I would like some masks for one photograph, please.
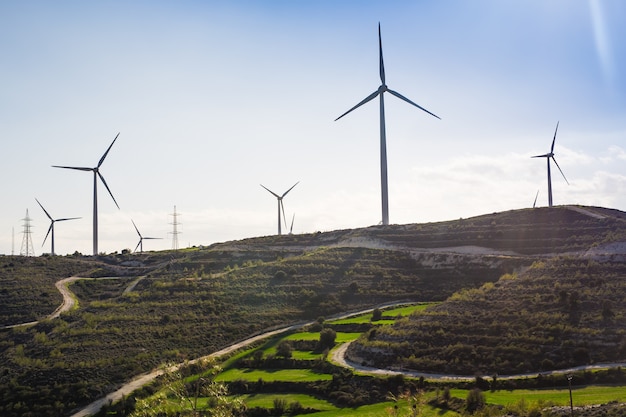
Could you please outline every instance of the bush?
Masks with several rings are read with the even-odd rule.
[[[469,413],[473,413],[481,409],[485,406],[486,400],[485,402],[485,397],[482,391],[477,388],[475,388],[468,392],[466,400],[466,409]]]
[[[322,351],[326,349],[331,349],[334,347],[336,338],[336,333],[333,329],[327,328],[320,332],[320,337],[318,350]]]

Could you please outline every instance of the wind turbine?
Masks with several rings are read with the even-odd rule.
[[[278,235],[281,235],[281,211],[282,209],[283,219],[284,222],[286,227],[286,221],[284,211],[283,199],[299,182],[299,181],[281,195],[280,196],[261,184],[260,185],[269,192],[277,198],[278,204]]]
[[[131,218],[131,222],[132,222],[134,227],[138,234],[140,239],[134,251],[135,253],[139,247],[141,254],[143,251],[143,240],[152,240],[161,239],[163,238],[148,237],[144,237],[142,236],[133,220]]]
[[[387,92],[408,103],[439,119],[439,117],[422,107],[395,91],[388,88],[386,84],[383,57],[380,22],[378,26],[379,42],[379,69],[381,84],[378,89],[349,110],[337,118],[336,121],[366,103],[378,96],[380,97],[380,145],[381,185],[382,207],[382,225],[389,225],[388,202],[387,158],[386,145],[385,118],[384,109],[384,93]]]
[[[291,225],[290,228],[289,235],[292,235],[294,222],[295,218],[295,214],[294,212],[292,219]]]
[[[54,242],[54,226],[55,222],[60,221],[65,221],[77,219],[80,219],[80,217],[67,218],[53,219],[40,202],[36,199],[37,202],[51,222],[51,223],[46,235],[42,244],[42,248],[49,234],[50,236],[51,233],[51,255],[55,255]]]
[[[542,155],[533,156],[532,158],[540,158],[545,157],[547,161],[547,169],[548,191],[548,197],[549,207],[553,206],[552,188],[551,179],[551,171],[550,160],[552,159],[561,173],[563,177],[569,186],[569,183],[559,165],[554,157],[554,149],[556,137],[559,125],[559,121],[557,123],[552,143],[550,152]]]
[[[100,159],[96,167],[92,168],[84,167],[56,166],[53,167],[83,171],[92,171],[94,178],[93,217],[93,254],[98,255],[98,223],[97,200],[97,179],[99,177],[109,193],[119,210],[119,206],[115,199],[104,178],[99,170],[107,155],[118,137],[120,133],[118,133],[109,147]]]

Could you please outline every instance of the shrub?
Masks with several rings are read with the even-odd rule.
[[[325,349],[330,349],[334,347],[336,338],[336,333],[333,329],[327,328],[320,332],[319,349],[321,352]]]
[[[473,413],[483,408],[486,402],[484,394],[479,388],[475,388],[468,392],[466,400],[466,409],[469,413]]]

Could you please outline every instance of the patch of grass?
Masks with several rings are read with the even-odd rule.
[[[485,391],[486,403],[505,406],[515,404],[523,400],[527,405],[535,405],[541,402],[549,402],[555,405],[565,406],[569,405],[569,389],[567,387],[558,389],[550,389],[528,390],[523,389],[510,391],[500,390],[492,392],[490,391]],[[575,406],[579,406],[597,404],[602,404],[614,401],[622,402],[626,401],[626,387],[622,386],[613,386],[603,385],[601,386],[595,386],[573,387],[572,392],[573,402]],[[454,397],[465,399],[468,393],[468,390],[451,389],[450,394]]]
[[[273,408],[273,401],[278,398],[283,400],[288,404],[295,402],[299,402],[304,408],[313,408],[322,411],[329,411],[338,409],[334,405],[324,400],[318,399],[312,396],[304,394],[251,394],[238,397],[244,401],[249,408],[256,407],[260,407],[269,409]]]
[[[299,382],[308,382],[315,381],[332,380],[332,375],[317,373],[308,369],[285,369],[270,371],[272,370],[258,370],[233,368],[235,369],[229,369],[218,375],[214,380],[221,382],[240,380],[245,380],[253,382],[257,381],[261,379],[268,382],[278,381]]]
[[[422,311],[431,306],[439,304],[440,303],[422,303],[395,308],[382,310],[384,319],[374,322],[377,324],[391,324],[396,320],[387,317],[407,317],[413,313]],[[358,324],[371,323],[372,313],[343,319],[328,321],[332,324]]]
[[[320,412],[311,415],[317,417],[351,417],[355,416],[362,417],[371,417],[392,416],[396,415],[403,416],[410,416],[412,411],[405,405],[398,406],[398,410],[393,409],[396,403],[389,401],[380,403],[352,408],[338,408],[334,410]],[[450,410],[437,409],[430,406],[423,406],[420,416],[425,417],[449,417],[458,416],[459,414]]]

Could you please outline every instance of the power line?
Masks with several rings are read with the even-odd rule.
[[[26,215],[24,219],[21,219],[24,221],[23,228],[23,237],[21,249],[20,254],[22,256],[34,256],[34,250],[31,235],[31,225],[30,223],[32,219],[29,216],[28,209],[26,209]]]
[[[183,232],[178,231],[178,226],[182,224],[178,221],[178,216],[180,216],[180,214],[176,212],[176,206],[174,206],[174,213],[170,214],[173,218],[173,220],[171,224],[173,225],[173,231],[169,233],[172,235],[172,249],[174,250],[178,250],[179,246],[178,241],[178,234],[180,234]]]

